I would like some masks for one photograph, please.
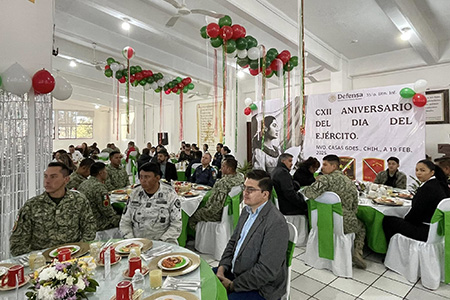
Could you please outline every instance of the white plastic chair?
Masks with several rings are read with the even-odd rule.
[[[233,220],[233,215],[228,215],[229,208],[227,204],[222,211],[222,218],[220,222],[199,222],[196,226],[195,249],[202,253],[210,254],[213,255],[215,260],[220,260],[222,255],[234,229]],[[232,198],[240,194],[242,195],[242,186],[236,186],[231,189],[228,196]],[[239,214],[239,210],[236,212],[233,211],[234,214]]]
[[[104,162],[106,164],[108,162],[109,158],[109,153],[107,152],[102,152],[98,154],[98,157],[99,161]]]
[[[328,243],[332,243],[333,245],[334,256],[332,260],[330,259],[320,257],[319,252],[318,219],[318,214],[317,209],[311,210],[311,229],[308,240],[305,255],[305,263],[317,269],[327,269],[332,271],[337,276],[348,277],[352,278],[352,255],[355,233],[344,234],[343,223],[343,216],[335,212],[332,213],[333,223],[333,241],[328,241]],[[341,202],[340,198],[335,192],[325,192],[314,200],[318,202],[331,205]]]
[[[203,165],[200,163],[194,163],[193,165],[192,163],[191,170],[191,174],[194,174],[195,171],[198,166]]]
[[[286,289],[286,294],[282,296],[281,300],[286,300],[290,299],[291,274],[292,270],[292,261],[294,252],[294,248],[295,248],[298,236],[297,230],[295,226],[291,223],[287,222],[289,233],[289,242],[287,251],[287,255],[288,275]]]
[[[439,288],[440,282],[445,280],[444,262],[449,263],[444,261],[445,253],[445,248],[444,237],[437,234],[438,222],[430,224],[428,238],[426,242],[415,240],[404,236],[400,234],[396,234],[391,238],[385,260],[385,266],[390,269],[402,275],[410,282],[415,283],[420,277],[423,286],[433,290]],[[450,198],[446,198],[441,201],[436,209],[443,211],[450,211]],[[447,232],[444,234],[450,234]]]

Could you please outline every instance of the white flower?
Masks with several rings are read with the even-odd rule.
[[[55,268],[53,267],[49,267],[42,270],[39,275],[39,279],[45,281],[50,279],[55,278],[56,274],[57,273]]]
[[[63,272],[57,272],[55,277],[56,277],[57,280],[63,280],[67,278],[67,274]]]
[[[45,300],[50,300],[54,299],[54,294],[55,290],[54,290],[49,286],[41,286],[38,291],[38,299]]]
[[[79,290],[84,290],[86,286],[83,280],[81,279],[83,278],[78,278],[78,282],[76,283],[76,287],[77,286]]]
[[[66,284],[70,286],[72,286],[74,281],[74,277],[70,276],[66,279]]]

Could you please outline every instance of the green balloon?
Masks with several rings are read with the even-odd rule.
[[[187,86],[189,90],[193,90],[195,86],[194,85],[193,83],[189,83]]]
[[[123,77],[122,70],[118,70],[115,75],[116,79],[119,79]]]
[[[2,84],[2,79],[0,75],[0,88]]]
[[[269,55],[273,56],[272,55],[276,57],[277,55],[278,57],[278,52],[275,48],[271,48],[267,51],[267,55],[271,54]]]
[[[206,32],[206,26],[203,26],[200,30],[201,37],[205,39],[209,38],[208,37],[207,33]]]
[[[226,52],[229,53],[233,53],[236,49],[236,41],[234,40],[228,40],[227,43],[227,47]]]
[[[240,38],[236,40],[236,48],[239,50],[243,50],[247,48],[247,42],[246,38]]]
[[[270,78],[276,73],[273,71],[268,75],[267,74],[266,78]]]
[[[188,90],[188,86],[185,86],[183,89],[183,93],[187,93],[189,89]]]
[[[148,82],[144,79],[143,79],[139,81],[139,84],[142,86],[146,86],[144,85]]]
[[[291,65],[295,67],[298,66],[298,56],[292,56],[289,61]]]
[[[253,103],[249,106],[251,110],[256,110],[257,108],[256,104],[254,103]]]
[[[176,77],[176,79],[177,83],[178,83],[182,82],[182,78],[180,77]]]
[[[169,88],[173,88],[175,85],[173,82],[169,82],[168,85]]]
[[[136,66],[136,73],[138,73],[142,71],[142,68],[140,66]]]
[[[139,81],[138,80],[134,80],[131,84],[134,88],[135,87],[139,85]]]
[[[158,80],[163,79],[163,77],[164,77],[162,73],[157,73],[156,75],[158,76]]]
[[[240,67],[243,67],[249,64],[250,60],[249,61],[248,57],[244,57],[246,58],[239,58],[238,57],[237,62]]]
[[[106,69],[104,73],[106,77],[112,77],[113,73],[114,72],[110,69]]]
[[[220,18],[218,23],[220,27],[227,26],[231,26],[232,24],[232,20],[230,16],[226,15],[224,17]]]
[[[163,89],[165,90],[163,91],[167,91],[169,88],[169,87],[168,84],[164,85]]]
[[[251,60],[250,59],[249,64],[250,69],[256,70],[257,69],[260,67],[259,61],[257,60]]]
[[[404,88],[402,89],[401,89],[400,93],[401,97],[406,98],[411,98],[416,94],[415,91],[410,88]]]
[[[210,42],[213,47],[216,48],[220,47],[222,45],[223,41],[220,37],[215,37],[217,38],[211,38]]]
[[[247,42],[247,48],[245,49],[249,49],[253,47],[256,47],[258,44],[257,40],[253,37],[249,35],[248,34],[245,38]]]
[[[161,88],[157,87],[159,88],[155,89],[155,92],[158,93],[161,91]]]
[[[130,71],[131,75],[135,75],[133,74],[137,73],[137,70],[135,66],[131,66],[133,67],[130,67]]]
[[[146,78],[146,81],[150,84],[154,82],[155,80],[153,76],[150,76]]]
[[[109,58],[108,57],[106,61],[108,65],[110,65],[115,62],[114,58],[110,57]]]

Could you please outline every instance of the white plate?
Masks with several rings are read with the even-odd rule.
[[[156,300],[186,300],[186,298],[176,295],[164,295],[166,296],[162,296],[155,299]]]
[[[188,257],[181,255],[168,255],[158,261],[158,267],[159,267],[164,270],[171,271],[180,269],[188,265],[190,261]],[[172,268],[163,267],[162,262],[166,259],[171,257],[179,257],[183,259],[185,261],[183,261]]]
[[[49,256],[53,258],[58,256],[58,250],[65,248],[69,248],[71,252],[71,255],[73,255],[79,251],[81,249],[80,246],[76,245],[65,245],[67,246],[63,246],[56,248],[49,253]]]
[[[115,248],[116,252],[122,254],[129,254],[129,251],[125,251],[121,250],[120,249],[130,245],[132,244],[137,245],[142,249],[143,245],[143,243],[139,241],[125,241],[125,242],[118,244]]]

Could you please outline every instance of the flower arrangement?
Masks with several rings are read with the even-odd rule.
[[[40,272],[36,271],[32,280],[32,286],[28,289],[32,290],[26,293],[27,298],[31,300],[36,300],[40,299],[44,300],[57,299],[72,300],[87,299],[86,292],[95,292],[99,284],[91,277],[89,265],[85,261],[79,260],[74,260],[62,263],[56,261],[41,270]]]

